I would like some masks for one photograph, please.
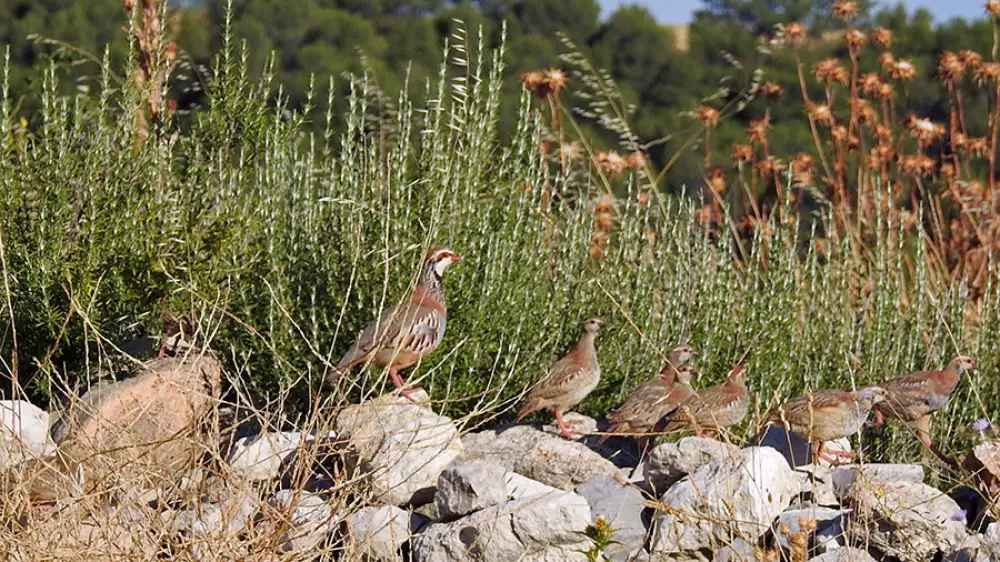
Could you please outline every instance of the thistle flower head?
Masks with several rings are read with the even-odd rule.
[[[1000,0],[988,0],[985,4],[984,8],[986,12],[993,16],[1000,15]]]
[[[940,56],[938,67],[938,74],[942,82],[953,85],[959,82],[966,69],[965,64],[957,53],[950,51],[946,51]]]
[[[784,94],[784,89],[778,84],[772,81],[767,81],[761,88],[761,92],[767,99],[776,99],[781,98]]]
[[[848,21],[854,18],[858,12],[857,2],[850,0],[837,0],[833,6],[833,14],[837,17],[845,21]]]
[[[766,142],[767,138],[767,132],[771,127],[769,120],[770,119],[766,117],[761,119],[751,120],[750,124],[747,131],[747,134],[750,139],[755,142]]]
[[[546,70],[544,75],[549,87],[552,92],[557,93],[566,87],[568,83],[568,76],[562,69],[556,68],[551,68]]]
[[[698,117],[707,127],[714,127],[719,123],[720,114],[718,110],[709,106],[701,106],[698,110]]]
[[[790,39],[802,39],[805,35],[805,29],[803,25],[799,22],[790,22],[785,28],[785,32],[786,36]]]
[[[744,144],[735,144],[732,148],[730,154],[731,159],[737,162],[745,163],[750,161],[753,155],[753,151],[750,145]]]
[[[906,60],[900,59],[893,66],[891,72],[894,79],[906,81],[913,79],[916,74],[916,67],[910,62]]]
[[[864,32],[857,29],[849,29],[845,35],[845,39],[848,46],[853,49],[859,49],[864,46],[867,41],[867,37]]]
[[[871,38],[872,42],[881,47],[886,48],[890,47],[893,39],[892,32],[888,29],[884,27],[877,27],[872,31]]]
[[[829,58],[821,61],[815,65],[814,70],[817,79],[827,84],[831,84],[835,82],[846,84],[849,76],[848,71],[841,65],[839,60],[835,58]]]

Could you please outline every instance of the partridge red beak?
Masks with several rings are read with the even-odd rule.
[[[454,253],[450,255],[453,262],[454,263],[459,263],[463,261],[462,257]]]

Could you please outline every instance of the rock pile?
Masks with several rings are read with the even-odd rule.
[[[439,562],[460,561],[586,561],[594,543],[586,534],[599,519],[611,525],[613,541],[600,554],[604,560],[736,561],[788,558],[823,562],[891,559],[906,562],[995,560],[1000,553],[1000,526],[984,523],[980,535],[970,531],[973,518],[948,494],[925,484],[921,465],[812,465],[802,444],[767,435],[748,448],[692,436],[655,446],[640,466],[616,466],[591,439],[568,441],[546,429],[523,425],[462,435],[455,422],[435,412],[421,395],[412,400],[389,394],[341,409],[334,429],[260,433],[239,440],[222,456],[207,465],[197,458],[210,448],[200,424],[218,401],[221,366],[209,356],[151,361],[131,380],[97,386],[61,415],[50,432],[48,414],[24,402],[0,402],[0,441],[3,469],[30,484],[32,503],[55,503],[54,515],[29,514],[21,524],[36,543],[18,545],[14,552],[26,560],[43,547],[48,556],[89,559],[279,560],[283,556],[337,555],[344,560]],[[66,526],[62,509],[97,497],[102,507]],[[996,482],[987,448],[979,447],[977,464],[981,482]],[[322,469],[327,472],[289,478],[290,472]],[[317,459],[320,450],[337,461]],[[591,419],[577,427],[597,427]]]

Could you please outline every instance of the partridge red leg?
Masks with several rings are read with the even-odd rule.
[[[571,430],[572,424],[567,424],[563,418],[562,413],[560,409],[555,409],[554,412],[558,427],[562,436],[568,439],[576,439],[579,435]]]
[[[400,390],[400,394],[412,402],[419,402],[412,396],[422,389],[420,387],[412,388],[405,388],[405,382],[401,375],[395,369],[390,369],[389,374],[394,386]]]
[[[865,426],[872,428],[877,428],[885,424],[883,413],[879,409],[875,409],[874,413],[875,417],[875,422],[866,422]]]

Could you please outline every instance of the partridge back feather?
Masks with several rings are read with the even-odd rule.
[[[945,407],[956,390],[961,379],[961,373],[965,368],[975,368],[975,362],[963,355],[952,360],[946,369],[910,373],[886,382],[881,385],[887,392],[887,397],[884,403],[879,405],[879,409],[886,417],[898,419],[905,422],[913,422],[921,418]]]
[[[884,390],[873,387],[857,391],[820,390],[809,392],[774,409],[766,415],[766,421],[782,424],[792,431],[811,441],[827,441],[841,438],[857,433],[866,421],[875,402],[885,395]]]
[[[689,382],[678,378],[676,370],[671,369],[668,373],[659,376],[642,384],[631,391],[623,404],[607,416],[612,425],[609,429],[609,433],[647,433],[652,431],[660,420],[674,411],[685,400],[695,393]]]
[[[666,419],[665,432],[673,432],[687,429],[704,430],[718,430],[740,423],[748,413],[747,391],[743,381],[742,368],[738,369],[723,383],[698,392],[687,399]]]

